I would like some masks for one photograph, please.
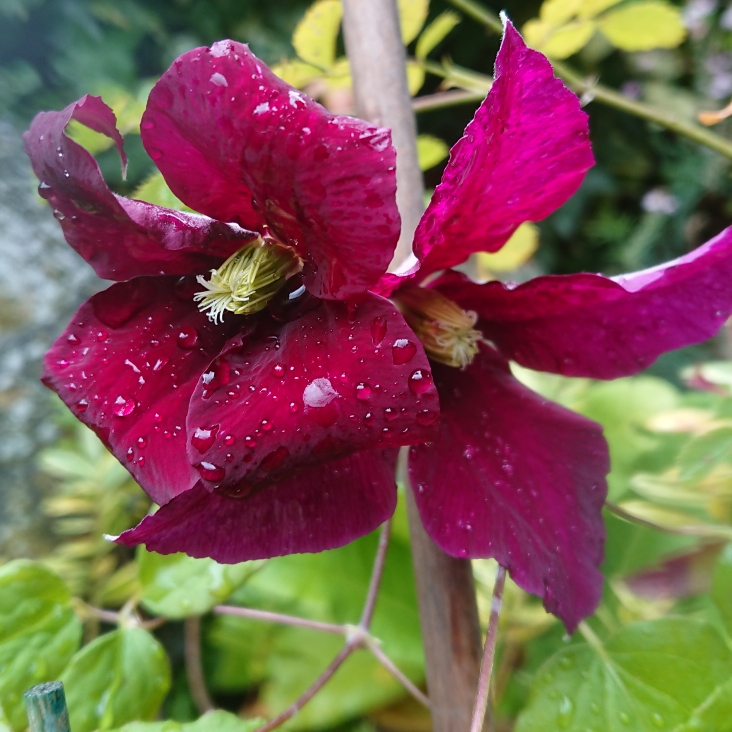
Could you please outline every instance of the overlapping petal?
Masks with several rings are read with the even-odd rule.
[[[66,330],[45,356],[43,381],[56,391],[76,416],[95,431],[156,503],[164,503],[193,486],[200,477],[187,460],[185,424],[190,397],[200,376],[231,334],[231,328],[224,325],[214,326],[192,303],[188,283],[160,277],[137,279],[114,285],[83,304]]]
[[[510,23],[506,23],[504,36],[496,62],[496,79],[486,99],[451,152],[449,163],[415,234],[414,249],[422,264],[423,275],[461,263],[474,251],[497,251],[522,222],[539,220],[550,214],[573,194],[594,162],[589,143],[587,115],[581,111],[578,98],[554,77],[551,65],[543,55],[526,47],[521,37]]]
[[[348,117],[335,116],[275,76],[243,45],[230,40],[191,51],[178,59],[152,90],[141,128],[142,140],[175,194],[190,207],[219,220],[235,222],[260,232],[265,224],[278,239],[295,247],[305,262],[304,277],[308,289],[318,297],[344,299],[375,284],[387,268],[399,236],[400,221],[395,200],[395,154],[388,131]]]
[[[375,529],[393,514],[396,504],[395,466],[396,450],[386,451],[366,451],[320,466],[301,471],[294,476],[244,499],[237,500],[208,492],[200,482],[145,519],[135,528],[124,532],[117,541],[130,547],[145,543],[149,550],[165,554],[183,552],[194,557],[210,557],[224,564],[294,553],[317,552],[341,546]]]
[[[65,128],[73,118],[113,138],[122,155],[122,139],[116,129],[113,112],[97,97],[86,96],[59,112],[42,112],[36,116],[24,138],[26,150],[40,183],[39,192],[50,203],[69,243],[93,268],[100,277],[120,281],[139,276],[201,272],[215,266],[254,236],[251,232],[197,215],[180,212],[117,196],[110,191],[93,156],[66,135]]]
[[[480,328],[505,356],[529,368],[574,376],[610,379],[635,374],[648,366],[662,353],[707,339],[715,335],[732,311],[732,229],[727,229],[716,237],[687,255],[650,269],[614,278],[588,274],[538,277],[522,285],[510,286],[497,282],[477,285],[458,273],[448,272],[435,283],[439,291],[480,316]]]
[[[356,451],[399,446],[429,439],[434,433],[439,414],[438,398],[424,350],[397,310],[388,300],[366,293],[357,304],[325,301],[298,319],[283,324],[262,322],[257,335],[242,345],[236,337],[203,375],[193,394],[188,418],[189,458],[199,469],[207,487],[245,496],[250,490],[287,477],[294,469],[351,454]]]
[[[442,411],[438,437],[429,443],[411,448],[409,464],[410,475],[423,524],[434,541],[450,555],[468,557],[493,557],[510,571],[512,578],[524,589],[543,597],[546,609],[560,617],[570,631],[597,606],[600,598],[602,577],[598,570],[603,554],[604,529],[600,511],[604,501],[609,460],[601,426],[542,398],[514,380],[504,359],[484,345],[479,355],[465,371],[435,364],[434,377],[440,393]]]

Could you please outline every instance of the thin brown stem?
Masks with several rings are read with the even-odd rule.
[[[215,705],[209,695],[205,682],[201,659],[201,618],[197,616],[187,617],[184,623],[184,654],[187,679],[190,693],[198,711],[201,715],[214,709]]]
[[[459,89],[455,89],[419,97],[412,99],[412,109],[417,113],[467,104],[476,103],[481,101],[485,98],[485,93],[472,92]]]
[[[490,683],[492,675],[496,646],[498,625],[502,603],[506,574],[505,568],[499,563],[494,586],[489,622],[481,665],[480,675],[474,713],[470,732],[482,732],[489,700]]]
[[[361,617],[359,624],[361,628],[367,631],[370,627],[376,603],[378,592],[383,574],[390,537],[391,525],[391,520],[387,520],[383,525],[381,531],[368,591]]]
[[[311,700],[329,680],[348,657],[354,651],[358,644],[357,642],[348,642],[331,663],[311,686],[294,702],[282,712],[274,718],[256,730],[254,732],[270,732],[286,722],[294,716],[306,703]]]
[[[405,676],[372,638],[368,636],[365,642],[367,647],[376,658],[404,687],[415,699],[429,709],[430,703],[426,695]]]
[[[307,628],[315,630],[344,635],[346,634],[346,626],[327,623],[273,612],[234,606],[220,605],[213,608],[212,613],[222,615],[232,615],[251,619],[277,623]]]

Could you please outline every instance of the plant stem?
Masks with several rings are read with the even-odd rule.
[[[609,501],[605,501],[605,508],[623,520],[658,531],[674,535],[690,536],[728,541],[732,540],[732,529],[728,526],[700,525],[664,526],[634,515],[624,509],[620,506]]]
[[[216,707],[207,692],[201,661],[201,637],[200,628],[201,620],[199,616],[187,617],[184,623],[184,651],[186,672],[190,693],[200,715],[212,710]]]
[[[596,83],[594,79],[587,79],[562,61],[551,61],[557,73],[575,93],[587,96],[590,101],[595,101],[654,123],[719,153],[728,158],[732,158],[732,142],[717,134],[696,124],[681,119],[663,109],[629,98],[614,90]],[[502,34],[502,24],[499,16],[473,0],[447,0],[454,6],[489,29]]]
[[[421,112],[428,111],[466,104],[481,102],[484,98],[486,94],[467,91],[460,89],[455,89],[447,91],[440,92],[412,99],[412,108],[416,113]]]
[[[381,649],[378,644],[371,636],[367,636],[365,642],[368,649],[387,670],[405,687],[414,698],[426,707],[430,709],[430,701],[401,671]]]
[[[369,630],[375,608],[376,601],[383,573],[390,538],[391,524],[391,520],[387,520],[382,527],[368,591],[359,626],[365,631]]]
[[[346,634],[346,626],[327,623],[273,612],[235,606],[220,605],[214,607],[212,611],[214,614],[227,615],[233,615],[246,618],[307,628],[342,635]]]
[[[489,700],[489,694],[495,654],[499,619],[506,576],[506,569],[499,564],[495,580],[489,621],[481,666],[480,675],[474,713],[470,732],[482,732]]]

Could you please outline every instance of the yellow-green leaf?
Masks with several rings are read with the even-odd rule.
[[[425,73],[424,68],[421,63],[417,61],[409,60],[406,65],[406,71],[409,91],[411,96],[415,96],[423,86],[425,78]]]
[[[606,14],[597,21],[600,29],[612,44],[625,51],[642,51],[657,48],[672,48],[681,44],[687,35],[678,8],[660,0],[648,0],[619,8]]]
[[[551,23],[536,19],[532,19],[525,24],[521,31],[525,41],[531,48],[538,49],[542,47],[551,36],[555,30],[555,26]]]
[[[540,9],[540,20],[556,25],[562,24],[574,17],[579,10],[582,4],[582,0],[545,0]]]
[[[548,56],[557,59],[565,59],[582,49],[591,38],[596,28],[595,23],[589,20],[576,20],[560,28],[549,37],[539,49]]]
[[[66,130],[69,137],[80,145],[93,155],[95,155],[108,149],[114,144],[112,139],[103,134],[99,133],[80,123],[75,120],[71,120]]]
[[[139,200],[168,208],[187,211],[192,211],[173,194],[160,172],[154,172],[134,191],[133,198]]]
[[[271,67],[272,72],[292,86],[298,88],[302,88],[324,73],[319,69],[309,64],[296,60],[287,60]]]
[[[460,17],[457,14],[450,11],[445,11],[427,26],[421,34],[416,44],[415,55],[417,59],[425,59],[430,52],[443,40],[460,21]]]
[[[430,135],[422,134],[417,137],[417,147],[419,166],[422,171],[428,170],[438,164],[447,157],[449,153],[449,149],[446,143],[440,139]]]
[[[621,2],[623,0],[583,0],[577,14],[579,18],[584,19],[594,17],[605,10]]]
[[[416,38],[425,23],[429,9],[429,0],[398,0],[398,7],[400,19],[402,39],[404,44],[407,45]]]
[[[349,60],[345,57],[340,57],[333,65],[325,78],[327,85],[329,89],[346,89],[352,87],[352,78],[350,72],[350,65]]]
[[[499,251],[492,253],[481,252],[476,255],[481,278],[489,279],[491,273],[510,272],[525,264],[537,250],[539,243],[539,231],[536,225],[526,221],[514,233],[508,241]]]
[[[342,15],[342,8],[340,0],[317,0],[308,10],[296,28],[292,38],[293,46],[300,59],[323,70],[329,69],[335,61],[336,43],[340,27]]]

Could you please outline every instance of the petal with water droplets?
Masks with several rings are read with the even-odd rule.
[[[461,557],[493,557],[507,568],[518,586],[543,598],[546,609],[562,618],[569,631],[596,608],[601,596],[602,576],[598,570],[603,554],[604,529],[601,512],[605,497],[609,458],[601,426],[540,397],[514,379],[502,357],[484,345],[481,352],[465,371],[438,364],[434,366],[434,378],[439,390],[442,409],[438,437],[428,444],[411,447],[409,462],[410,479],[423,524],[434,541],[447,553]]]
[[[307,288],[318,297],[344,299],[375,284],[390,262],[399,235],[400,223],[395,196],[395,155],[389,132],[350,117],[334,115],[277,77],[241,43],[224,40],[210,48],[197,48],[178,58],[152,90],[141,128],[142,140],[175,194],[192,208],[214,218],[260,231],[265,224],[276,237],[294,247],[305,262],[303,273]]]
[[[439,414],[438,395],[429,376],[429,364],[422,348],[396,308],[390,302],[375,295],[363,295],[359,304],[324,301],[301,317],[284,324],[263,321],[259,333],[243,345],[236,340],[228,345],[196,386],[188,417],[188,434],[212,424],[221,425],[213,441],[204,452],[190,444],[189,458],[222,468],[226,475],[215,479],[204,476],[207,487],[241,495],[287,476],[300,467],[338,458],[360,450],[400,446],[422,441],[434,434],[434,422],[416,417],[424,411]],[[408,362],[395,364],[392,355],[392,343],[410,338],[416,349]],[[374,321],[383,337],[378,346],[374,344],[372,334]],[[416,371],[420,372],[417,389],[413,384]]]
[[[196,308],[191,300],[176,298],[176,278],[138,278],[114,285],[83,304],[64,333],[46,354],[43,379],[47,386],[55,390],[75,415],[94,430],[152,498],[159,504],[190,488],[199,478],[186,457],[186,417],[191,394],[203,371],[231,335],[231,327],[213,325]],[[197,332],[197,348],[181,348],[178,342],[179,332]]]
[[[182,552],[195,557],[210,557],[221,563],[233,563],[294,553],[317,552],[341,546],[372,531],[392,515],[396,504],[395,466],[396,450],[386,451],[367,451],[304,470],[245,499],[237,500],[208,492],[200,482],[145,519],[135,528],[123,533],[116,541],[127,546],[146,545],[148,549],[164,554]]]

